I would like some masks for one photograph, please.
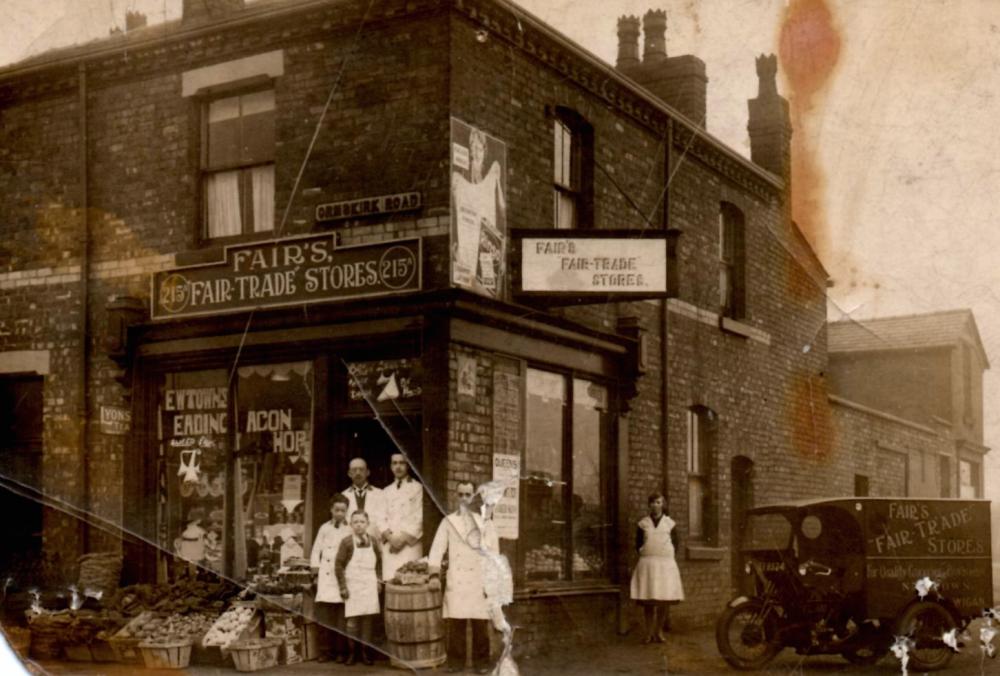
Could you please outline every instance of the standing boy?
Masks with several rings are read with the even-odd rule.
[[[381,549],[377,540],[368,533],[370,524],[367,513],[355,510],[351,516],[352,535],[342,539],[336,558],[336,573],[341,595],[345,602],[345,613],[348,635],[352,637],[349,641],[349,652],[345,664],[354,664],[358,650],[357,641],[353,638],[360,635],[361,643],[360,650],[362,662],[367,665],[373,664],[369,646],[372,640],[372,621],[380,613],[379,588],[382,581],[381,570]]]
[[[348,506],[348,499],[340,493],[333,495],[329,502],[331,518],[320,527],[312,547],[311,558],[311,567],[317,576],[316,609],[316,619],[322,627],[326,628],[325,655],[319,656],[319,662],[331,658],[338,663],[342,663],[346,657],[346,640],[344,634],[344,605],[336,575],[335,567],[336,557],[342,540],[352,532],[346,522]]]

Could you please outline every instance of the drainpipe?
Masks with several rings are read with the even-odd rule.
[[[668,424],[669,420],[668,369],[668,299],[661,299],[661,350],[662,384],[661,388],[662,414],[661,428],[663,491],[668,500],[667,510],[671,497],[669,481],[669,439]],[[668,238],[668,266],[675,267],[677,257],[671,254],[676,252],[676,233],[672,233],[670,226],[670,180],[673,174],[673,121],[668,119],[664,157],[664,187],[662,205],[662,227]],[[676,270],[667,269],[667,297],[677,295],[676,282],[679,278]]]
[[[85,62],[81,62],[78,67],[79,96],[80,162],[80,193],[79,203],[81,211],[82,233],[80,273],[80,291],[81,301],[79,393],[80,444],[82,460],[82,507],[85,518],[80,521],[82,550],[85,554],[90,549],[90,529],[86,519],[90,516],[91,502],[90,479],[90,457],[88,435],[90,411],[87,387],[89,376],[89,352],[88,348],[89,334],[89,200],[87,109],[87,74]]]

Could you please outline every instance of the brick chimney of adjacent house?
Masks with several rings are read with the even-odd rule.
[[[775,54],[757,56],[756,67],[759,85],[757,98],[748,100],[749,115],[748,126],[751,149],[751,158],[754,163],[781,177],[785,181],[786,189],[790,188],[791,172],[791,139],[792,131],[788,102],[778,94],[776,83],[777,61]]]
[[[632,16],[623,16],[618,19],[618,56],[616,66],[619,70],[628,71],[640,65],[638,48],[640,29],[640,21],[638,17]]]
[[[183,0],[182,11],[182,22],[216,19],[244,8],[244,0]]]
[[[125,16],[125,30],[128,32],[147,26],[147,16],[141,12],[128,10]]]
[[[643,16],[644,49],[642,62],[637,59],[637,46],[638,20],[634,17],[621,17],[618,23],[619,51],[617,68],[661,99],[701,126],[705,126],[707,81],[705,63],[693,55],[667,57],[666,36],[667,16],[664,10],[650,10]]]

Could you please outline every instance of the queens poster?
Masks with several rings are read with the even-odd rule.
[[[507,230],[506,215],[506,146],[503,142],[453,117],[451,123],[451,256],[452,284],[492,297],[502,297],[505,284]]]

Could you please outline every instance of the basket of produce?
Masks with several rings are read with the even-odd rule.
[[[154,638],[166,619],[149,611],[145,611],[133,619],[108,640],[117,660],[115,661],[137,664],[143,664],[142,655],[138,647],[139,643],[145,640]]]
[[[83,555],[78,559],[79,569],[78,587],[82,590],[92,590],[110,596],[118,588],[123,562],[122,556],[115,552],[97,552]]]
[[[391,581],[395,584],[404,585],[422,585],[427,583],[429,579],[429,567],[426,560],[409,561],[398,568],[394,577]]]
[[[29,610],[26,614],[31,633],[29,654],[36,659],[57,659],[61,657],[64,643],[64,638],[73,620],[68,611],[47,611],[43,610],[39,612]]]
[[[283,640],[279,638],[255,638],[253,639],[245,639],[234,642],[230,646],[235,667],[239,672],[252,672],[276,666],[278,665],[279,650]]]
[[[202,640],[202,646],[206,648],[217,647],[227,650],[233,642],[243,638],[252,638],[259,635],[261,630],[261,619],[256,607],[249,605],[234,605],[219,617],[212,625]]]
[[[182,637],[165,637],[156,639],[142,641],[138,645],[145,667],[151,669],[180,669],[187,668],[190,662],[193,642],[189,639]]]

